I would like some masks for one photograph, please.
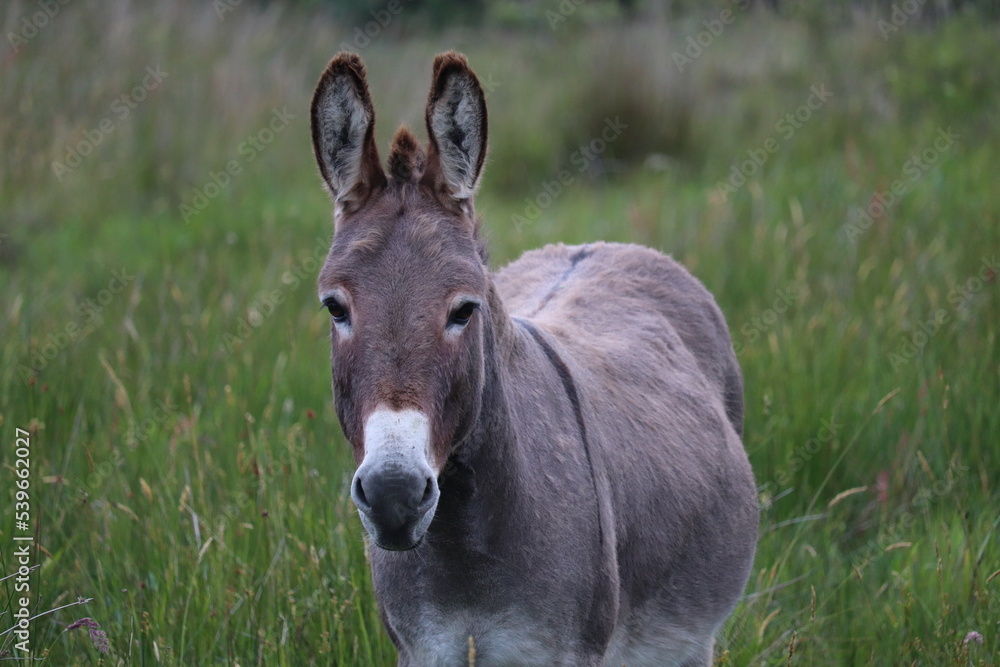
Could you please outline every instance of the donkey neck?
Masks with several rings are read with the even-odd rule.
[[[510,382],[508,367],[514,347],[519,344],[517,331],[492,280],[490,280],[483,323],[483,386],[479,398],[479,413],[471,430],[463,442],[457,443],[443,473],[443,486],[459,486],[464,495],[477,492],[483,485],[489,486],[489,480],[474,478],[484,477],[483,472],[487,469],[495,482],[508,475],[504,473],[516,474],[516,470],[510,468],[516,442],[516,434],[507,398]]]
[[[509,399],[512,383],[509,368],[518,346],[528,344],[523,334],[509,316],[491,279],[488,290],[483,336],[483,389],[479,397],[480,409],[474,425],[467,438],[456,446],[441,476],[441,498],[431,532],[452,539],[461,537],[473,541],[487,538],[480,531],[483,511],[489,514],[492,505],[511,508],[519,504],[518,491],[525,462],[518,448],[518,429],[513,422]],[[483,545],[469,544],[476,551]]]
[[[576,387],[569,369],[545,333],[530,321],[509,316],[497,291],[491,280],[487,300],[489,317],[484,320],[484,381],[478,417],[468,437],[456,447],[441,478],[442,497],[437,511],[442,520],[432,524],[432,529],[449,533],[450,538],[463,538],[474,551],[490,550],[490,541],[504,538],[506,528],[520,529],[520,518],[538,512],[531,505],[539,486],[542,462],[534,459],[545,449],[544,441],[552,434],[536,424],[519,423],[514,406],[523,400],[522,393],[559,393],[565,395],[553,401],[551,409],[565,411],[561,416],[568,437],[579,440],[584,450],[586,471],[582,474],[597,491],[591,454]]]

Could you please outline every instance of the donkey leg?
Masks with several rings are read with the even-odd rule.
[[[708,641],[701,649],[682,663],[682,667],[712,667],[714,660],[714,637],[708,639]]]

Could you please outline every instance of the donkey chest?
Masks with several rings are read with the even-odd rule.
[[[474,664],[489,667],[511,665],[546,665],[559,664],[562,653],[555,638],[532,620],[529,614],[516,610],[497,611],[464,609],[447,611],[442,609],[427,607],[422,610],[416,618],[402,619],[391,619],[393,627],[401,641],[401,664],[445,666],[453,666]]]

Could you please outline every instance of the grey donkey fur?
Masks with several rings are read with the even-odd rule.
[[[749,575],[757,538],[758,506],[752,473],[742,443],[742,378],[724,318],[708,291],[678,263],[653,249],[623,244],[556,245],[529,252],[494,275],[488,269],[472,200],[485,160],[487,121],[483,91],[462,55],[450,53],[438,56],[426,115],[430,143],[425,153],[405,128],[394,139],[388,175],[382,170],[373,138],[374,115],[361,59],[351,54],[338,54],[321,78],[312,107],[314,149],[325,183],[336,201],[335,239],[319,279],[320,299],[331,309],[332,365],[336,409],[359,466],[351,490],[372,543],[371,566],[377,601],[402,666],[465,665],[473,646],[476,665],[711,665],[715,632],[735,607]]]

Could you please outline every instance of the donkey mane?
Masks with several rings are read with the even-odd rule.
[[[398,129],[392,142],[388,164],[389,174],[396,183],[418,183],[423,175],[426,165],[426,154],[420,147],[416,139],[407,127],[403,126]]]

